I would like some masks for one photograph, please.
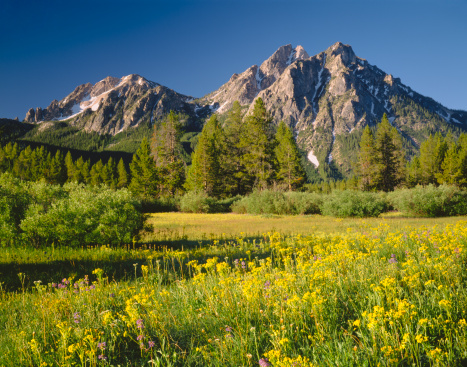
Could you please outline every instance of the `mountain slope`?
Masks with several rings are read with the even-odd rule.
[[[121,78],[108,77],[93,85],[89,83],[78,86],[73,92],[60,101],[54,100],[44,111],[40,108],[30,109],[26,115],[25,121],[38,123],[44,121],[67,121],[72,125],[89,132],[114,135],[129,128],[138,126],[143,122],[160,118],[172,110],[178,111],[194,116],[194,105],[186,102],[193,98],[178,93],[168,88],[148,80],[136,74],[132,74]]]
[[[219,105],[218,112],[224,112],[236,99],[251,110],[255,99],[262,98],[268,110],[276,123],[283,120],[294,130],[299,144],[307,153],[309,161],[317,168],[331,165],[345,175],[350,173],[352,160],[355,160],[358,143],[349,146],[346,138],[351,134],[360,134],[365,125],[375,125],[385,113],[406,139],[409,149],[416,150],[421,142],[432,132],[464,129],[467,125],[467,112],[448,109],[435,101],[416,92],[391,75],[370,64],[364,59],[357,57],[351,47],[338,42],[323,52],[310,58],[300,45],[294,49],[289,45],[280,47],[274,55],[259,67],[255,65],[239,75],[235,74],[230,80],[216,91],[207,95],[204,100],[209,103]]]

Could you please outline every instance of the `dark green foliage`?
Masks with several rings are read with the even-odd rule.
[[[183,186],[185,179],[185,163],[183,159],[183,147],[180,141],[186,121],[186,116],[171,111],[164,119],[155,125],[151,146],[151,150],[157,166],[159,177],[159,195],[169,197],[179,193],[183,190]]]
[[[254,188],[265,189],[272,183],[275,175],[276,162],[274,153],[275,143],[272,121],[265,108],[264,103],[261,98],[256,99],[252,114],[245,117],[244,124],[240,136],[239,148],[243,151],[242,160],[242,165],[245,170],[245,179],[248,192]]]
[[[402,148],[402,142],[397,129],[391,126],[385,113],[378,127],[375,137],[375,152],[374,171],[376,188],[385,192],[392,191],[403,182],[405,175],[405,153]]]
[[[376,217],[387,210],[389,206],[383,193],[375,193],[350,190],[346,190],[344,191],[335,191],[325,197],[321,208],[323,216],[324,215],[339,217]]]
[[[159,183],[158,177],[158,173],[154,159],[151,155],[150,147],[147,140],[143,139],[140,147],[137,152],[133,157],[133,159],[130,165],[131,175],[132,176],[129,188],[134,194],[144,200],[150,200],[157,196]]]
[[[27,132],[35,128],[35,124],[24,123],[14,120],[0,118],[0,145],[6,144],[9,142],[11,142],[27,133]]]
[[[277,168],[276,181],[280,184],[284,184],[289,191],[299,188],[304,184],[305,178],[305,173],[301,165],[301,157],[292,132],[283,121],[279,125],[275,138],[277,143],[275,150],[275,155],[277,162]]]
[[[224,140],[223,134],[216,115],[212,115],[205,125],[199,137],[197,146],[192,156],[192,164],[188,174],[186,186],[191,190],[200,191],[204,192],[207,196],[218,197],[222,195],[223,189],[223,182],[224,174],[221,162],[223,150]]]
[[[38,128],[30,131],[20,139],[29,142],[33,142],[51,145],[63,148],[91,151],[102,151],[111,139],[111,135],[101,135],[96,132],[86,132],[65,122],[43,122],[40,129]],[[43,124],[51,125],[47,128],[44,128]]]
[[[362,190],[367,191],[372,190],[375,186],[375,161],[376,157],[375,150],[374,137],[371,130],[369,126],[367,125],[364,130],[361,138],[359,154],[358,158],[357,171],[360,178],[360,186]]]
[[[391,193],[388,197],[392,205],[398,210],[408,215],[431,217],[459,215],[463,215],[467,214],[467,191],[454,186],[444,185],[437,187],[431,184],[424,187],[420,186],[410,189],[399,190]]]

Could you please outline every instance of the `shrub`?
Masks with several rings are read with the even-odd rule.
[[[426,186],[416,186],[415,188],[398,190],[389,194],[389,200],[396,209],[408,215],[430,217],[445,216],[462,215],[467,214],[467,192],[455,186],[443,185],[436,187],[432,185]]]
[[[294,209],[294,214],[320,214],[321,210],[320,208],[323,203],[323,195],[316,193],[294,192],[285,192],[286,199],[290,201]]]
[[[256,191],[248,196],[243,198],[232,205],[232,211],[238,213],[261,214],[277,214],[281,215],[294,214],[316,214],[320,213],[320,206],[322,202],[322,196],[314,193],[286,192],[266,190],[262,191]]]
[[[68,183],[62,187],[58,185],[51,185],[44,182],[27,183],[6,174],[0,176],[0,246],[12,245],[21,241],[26,245],[31,245],[37,247],[52,243],[79,246],[89,244],[119,244],[125,242],[130,242],[133,237],[143,225],[143,217],[140,211],[140,203],[125,189],[115,191],[105,186],[94,187],[73,183]]]
[[[237,196],[230,198],[220,200],[210,197],[205,193],[196,191],[190,191],[183,196],[180,200],[180,211],[184,212],[193,213],[221,213],[230,212],[232,204],[241,199],[241,196]]]
[[[383,212],[387,210],[389,206],[384,193],[376,193],[348,190],[342,191],[335,191],[325,197],[321,209],[323,215],[339,217],[377,217]]]
[[[181,197],[180,202],[180,209],[182,212],[193,213],[209,213],[215,199],[211,198],[204,192],[190,191],[185,194],[185,195]]]

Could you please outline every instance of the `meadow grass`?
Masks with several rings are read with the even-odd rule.
[[[86,259],[86,250],[96,262],[104,256],[109,263],[123,256],[125,260],[139,259],[126,277],[116,280],[102,268],[94,269],[88,276],[57,279],[49,284],[37,278],[31,291],[3,292],[0,299],[0,366],[259,366],[461,366],[467,364],[467,304],[466,275],[467,229],[465,221],[444,225],[448,220],[434,221],[422,220],[425,227],[407,228],[409,219],[387,219],[348,222],[316,217],[285,217],[277,218],[214,216],[194,216],[181,225],[182,235],[186,240],[197,240],[197,230],[187,225],[196,219],[205,224],[199,232],[213,234],[206,244],[181,249],[161,246],[142,248],[110,248],[82,249],[79,255]],[[308,223],[329,222],[326,230],[289,235],[278,232],[261,232],[271,226],[280,231],[277,220],[284,221],[284,228],[296,233]],[[161,214],[158,229],[171,228],[170,215]],[[228,222],[246,220],[238,227],[244,234],[229,232]],[[76,256],[63,250],[60,256]],[[230,218],[217,227],[220,218]],[[172,239],[181,235],[174,232]]]

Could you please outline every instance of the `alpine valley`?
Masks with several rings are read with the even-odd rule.
[[[430,134],[440,132],[444,135],[450,132],[455,136],[467,130],[467,112],[449,109],[430,98],[419,94],[401,81],[356,55],[350,46],[339,42],[311,58],[302,47],[282,46],[269,58],[260,65],[254,65],[240,74],[236,73],[220,88],[201,98],[184,95],[134,74],[120,78],[108,77],[93,85],[89,83],[81,85],[60,101],[55,100],[46,108],[31,108],[27,113],[23,123],[4,120],[0,121],[0,129],[9,128],[11,138],[26,143],[33,142],[67,148],[95,151],[116,151],[134,153],[143,137],[152,135],[152,125],[172,110],[187,115],[185,133],[182,138],[188,157],[206,118],[213,113],[220,114],[221,122],[235,101],[239,101],[246,114],[250,113],[257,98],[261,97],[275,125],[283,121],[292,128],[306,163],[309,178],[327,177],[342,178],[352,174],[352,164],[356,159],[361,134],[365,126],[375,127],[385,113],[402,135],[408,156],[413,155]]]

